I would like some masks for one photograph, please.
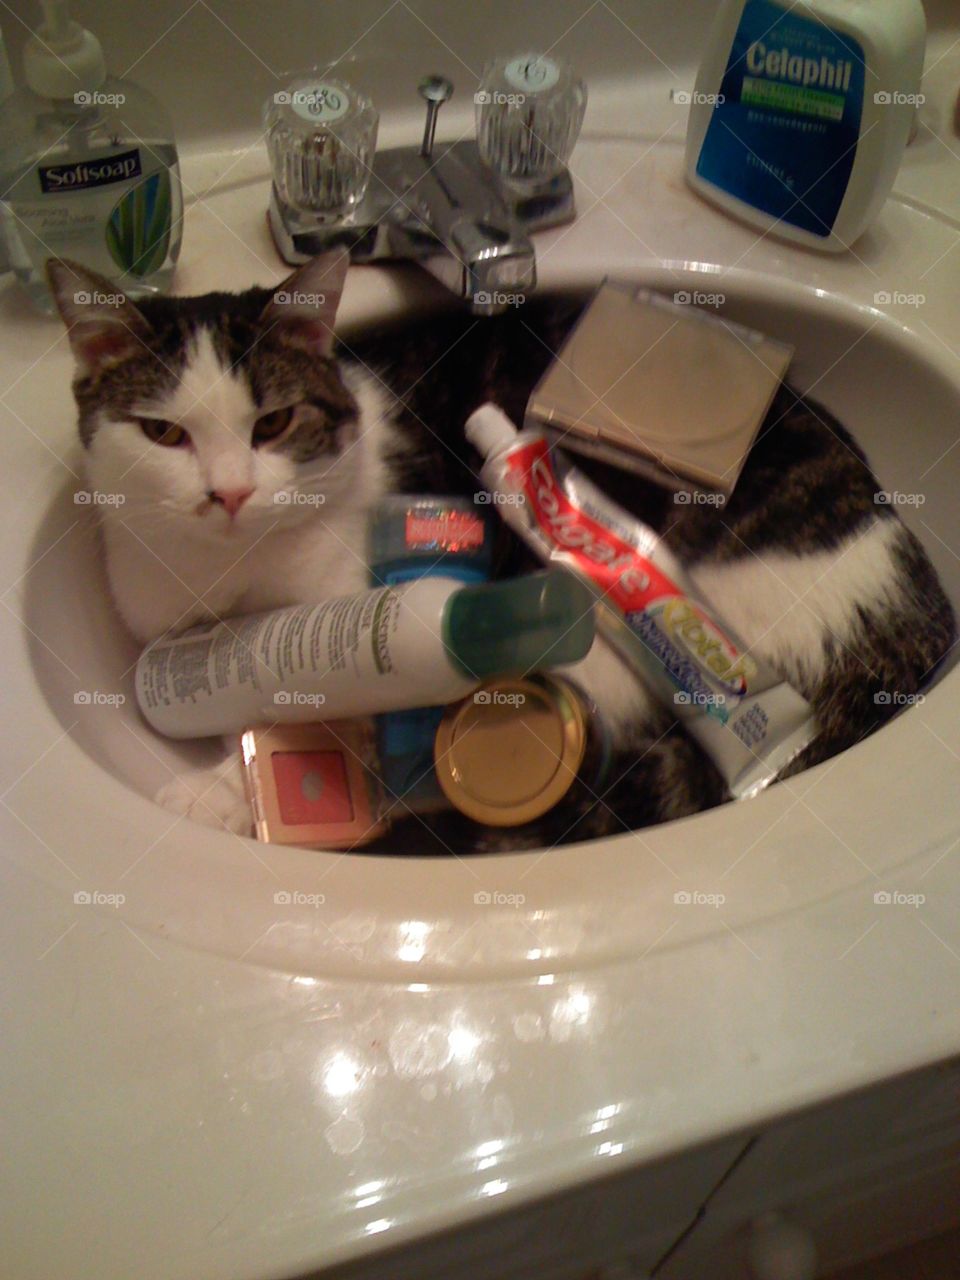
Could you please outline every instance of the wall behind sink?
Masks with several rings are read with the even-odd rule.
[[[101,38],[112,73],[127,74],[155,92],[171,112],[181,148],[185,152],[235,146],[259,132],[260,102],[278,87],[285,71],[350,55],[357,59],[349,74],[371,92],[385,119],[382,136],[422,118],[414,86],[423,73],[436,70],[451,77],[459,91],[443,113],[440,135],[453,136],[468,125],[476,82],[486,58],[503,51],[553,48],[572,59],[588,81],[592,101],[587,126],[633,118],[659,136],[664,118],[651,104],[668,101],[670,88],[690,88],[716,0],[481,0],[476,4],[446,0],[221,0],[162,0],[134,6],[114,0],[72,0],[74,16]],[[0,22],[18,80],[22,42],[41,19],[38,0],[9,0],[0,7]],[[926,0],[931,29],[956,24],[955,0]]]
[[[690,36],[706,29],[717,0],[684,0],[682,32],[676,25],[677,5],[643,0],[495,0],[472,4],[435,0],[278,0],[267,5],[260,0],[166,0],[134,6],[113,0],[72,0],[73,15],[100,36],[113,74],[127,73],[158,94],[173,115],[177,135],[185,148],[248,133],[258,127],[260,104],[284,70],[330,61],[350,51],[361,61],[354,72],[372,91],[382,114],[411,107],[420,75],[437,70],[455,80],[458,106],[469,107],[485,59],[511,48],[552,48],[574,59],[592,87],[602,80],[654,74],[677,84],[676,70],[695,63],[701,37],[691,53]],[[0,24],[10,49],[15,75],[19,75],[19,51],[29,29],[39,24],[38,0],[14,0],[0,7]]]

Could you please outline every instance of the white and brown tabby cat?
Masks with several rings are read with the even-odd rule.
[[[584,295],[545,296],[506,316],[481,320],[456,312],[365,335],[348,349],[334,341],[333,328],[349,258],[339,250],[306,264],[276,288],[112,304],[115,288],[75,263],[50,262],[49,276],[77,360],[74,387],[90,488],[124,495],[124,504],[101,507],[104,548],[113,598],[126,626],[142,642],[202,620],[315,601],[366,588],[365,533],[370,508],[387,492],[476,493],[479,462],[462,435],[468,413],[490,398],[520,421],[529,394],[584,303]],[[702,592],[744,640],[812,700],[821,736],[788,770],[793,773],[859,741],[897,709],[873,697],[880,691],[916,692],[956,640],[955,617],[922,547],[889,506],[873,502],[879,486],[851,436],[827,411],[782,388],[727,506],[677,505],[660,488],[602,464],[577,460],[612,497],[662,532]],[[617,758],[602,796],[581,789],[540,822],[506,832],[489,832],[456,815],[402,820],[380,847],[418,852],[546,845],[643,826],[698,811],[726,798],[713,764],[599,642],[576,672],[610,724]],[[251,829],[235,751],[216,770],[193,773],[164,788],[159,800],[180,813],[242,833]],[[527,567],[526,553],[503,531],[500,573]]]

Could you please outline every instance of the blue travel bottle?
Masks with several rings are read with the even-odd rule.
[[[429,575],[458,579],[466,584],[487,581],[491,572],[494,524],[471,498],[397,495],[382,500],[374,510],[369,527],[369,561],[373,585],[393,585]],[[446,707],[437,706],[384,714],[376,717],[381,779],[387,792],[388,803],[396,801],[392,818],[402,818],[406,809],[422,815],[451,807],[437,781],[433,764],[434,738]]]

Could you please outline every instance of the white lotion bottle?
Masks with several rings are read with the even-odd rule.
[[[688,183],[711,202],[766,233],[812,248],[834,252],[846,251],[875,219],[894,182],[919,101],[925,43],[925,20],[921,0],[724,0],[714,23],[692,97],[686,143],[685,172]]]
[[[303,606],[215,622],[150,644],[138,661],[135,681],[138,704],[150,726],[172,738],[191,738],[239,732],[253,725],[324,721],[439,704],[465,697],[489,676],[578,661],[589,651],[595,632],[592,592],[565,570],[550,570],[518,578],[466,587],[460,580],[432,577]]]

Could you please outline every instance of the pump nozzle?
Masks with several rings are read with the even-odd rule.
[[[67,0],[40,0],[44,15],[44,20],[39,33],[46,44],[56,51],[58,45],[64,43],[72,33],[71,29],[78,26],[69,16]]]
[[[106,77],[106,67],[100,42],[95,36],[70,18],[67,0],[41,0],[45,20],[24,47],[23,66],[26,83],[33,92],[48,99],[64,100],[77,99],[77,95],[90,94],[102,85]]]

